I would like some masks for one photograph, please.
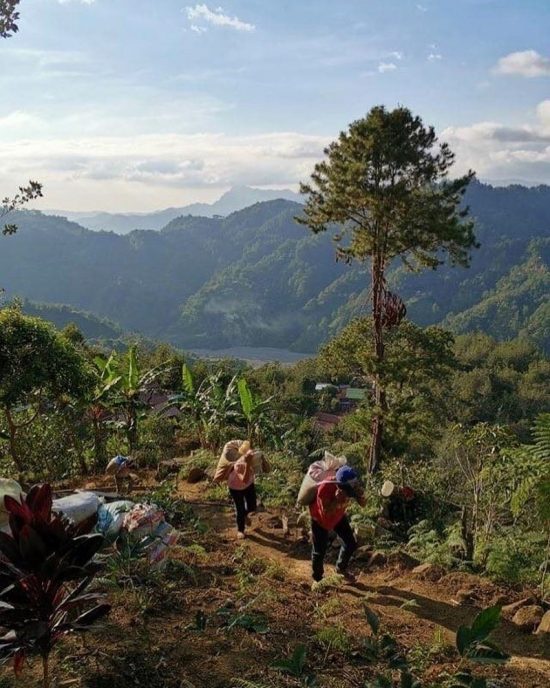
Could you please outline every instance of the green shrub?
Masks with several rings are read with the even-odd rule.
[[[214,453],[209,450],[201,449],[193,452],[186,460],[179,473],[179,479],[186,480],[191,470],[197,468],[206,471],[214,469],[217,463],[218,457]]]
[[[151,414],[146,416],[141,420],[140,427],[140,436],[139,457],[141,466],[156,467],[160,461],[172,458],[176,454],[175,431],[175,427],[171,421],[156,414]]]
[[[539,569],[543,562],[545,547],[545,541],[541,535],[536,533],[524,533],[516,532],[511,529],[509,531],[492,538],[482,552],[480,547],[479,556],[485,556],[485,569],[488,575],[498,581],[508,583],[538,583],[540,578]]]
[[[277,452],[268,455],[268,459],[271,466],[271,472],[258,478],[256,484],[259,498],[265,506],[273,508],[292,508],[295,503],[301,481],[303,477],[303,469],[299,460],[289,454],[281,452]]]
[[[461,524],[457,522],[447,527],[441,532],[436,529],[430,520],[425,519],[414,526],[409,531],[410,537],[407,547],[410,553],[422,560],[449,568],[460,564],[465,553],[466,547],[461,534]]]

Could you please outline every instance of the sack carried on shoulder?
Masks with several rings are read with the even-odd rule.
[[[324,481],[334,479],[336,472],[339,468],[347,463],[347,459],[345,456],[337,457],[326,451],[324,458],[311,464],[306,474],[303,479],[297,498],[297,506],[308,506],[313,503],[316,497],[318,487]]]
[[[233,468],[234,464],[238,459],[240,455],[239,452],[239,448],[242,442],[239,440],[233,440],[226,443],[222,451],[222,453],[217,465],[213,478],[214,482],[222,482],[227,480]]]

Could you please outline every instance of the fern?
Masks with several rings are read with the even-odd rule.
[[[538,459],[546,462],[550,462],[550,413],[546,413],[538,416],[534,423],[533,432],[535,443],[532,449],[533,456]]]
[[[510,504],[513,515],[517,517],[528,502],[534,497],[539,518],[543,521],[550,521],[550,510],[548,506],[550,489],[550,414],[540,414],[535,422],[532,430],[536,442],[532,445],[524,445],[513,453],[513,458],[520,461],[524,465],[524,469],[527,474],[520,482],[512,496]]]

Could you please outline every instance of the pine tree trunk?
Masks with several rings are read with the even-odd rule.
[[[379,255],[374,255],[372,269],[372,308],[375,363],[376,367],[373,381],[375,410],[372,420],[371,429],[371,440],[368,465],[369,473],[374,474],[379,470],[380,464],[384,423],[384,415],[387,406],[386,397],[382,375],[382,367],[384,359],[383,313],[384,265]]]

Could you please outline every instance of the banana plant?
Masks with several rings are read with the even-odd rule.
[[[202,404],[202,421],[206,442],[212,448],[219,447],[225,434],[238,426],[239,417],[235,375],[224,388],[222,379],[223,375],[222,370],[218,372],[210,376],[202,383],[198,393],[199,398]]]
[[[168,405],[177,404],[182,414],[184,424],[192,429],[196,433],[201,447],[206,447],[206,442],[204,428],[204,420],[205,412],[203,400],[203,388],[204,382],[197,387],[191,370],[185,362],[182,366],[181,383],[181,392],[169,398]]]
[[[132,345],[128,350],[125,361],[116,360],[116,368],[118,380],[114,385],[114,403],[122,412],[124,416],[123,425],[127,437],[129,452],[133,453],[139,444],[139,420],[143,415],[147,406],[142,398],[143,393],[147,392],[156,379],[166,370],[169,363],[165,362],[148,370],[143,371],[140,369],[136,345]]]
[[[111,415],[111,406],[113,390],[119,383],[121,379],[116,367],[116,355],[114,352],[107,358],[97,355],[94,359],[95,384],[91,399],[86,402],[85,416],[92,426],[94,463],[96,472],[104,469],[107,463],[107,437],[106,424]]]
[[[240,378],[237,383],[241,411],[246,423],[248,439],[254,444],[261,444],[268,439],[276,441],[277,435],[273,415],[272,402],[273,396],[263,400],[256,397],[251,390],[245,378]]]

